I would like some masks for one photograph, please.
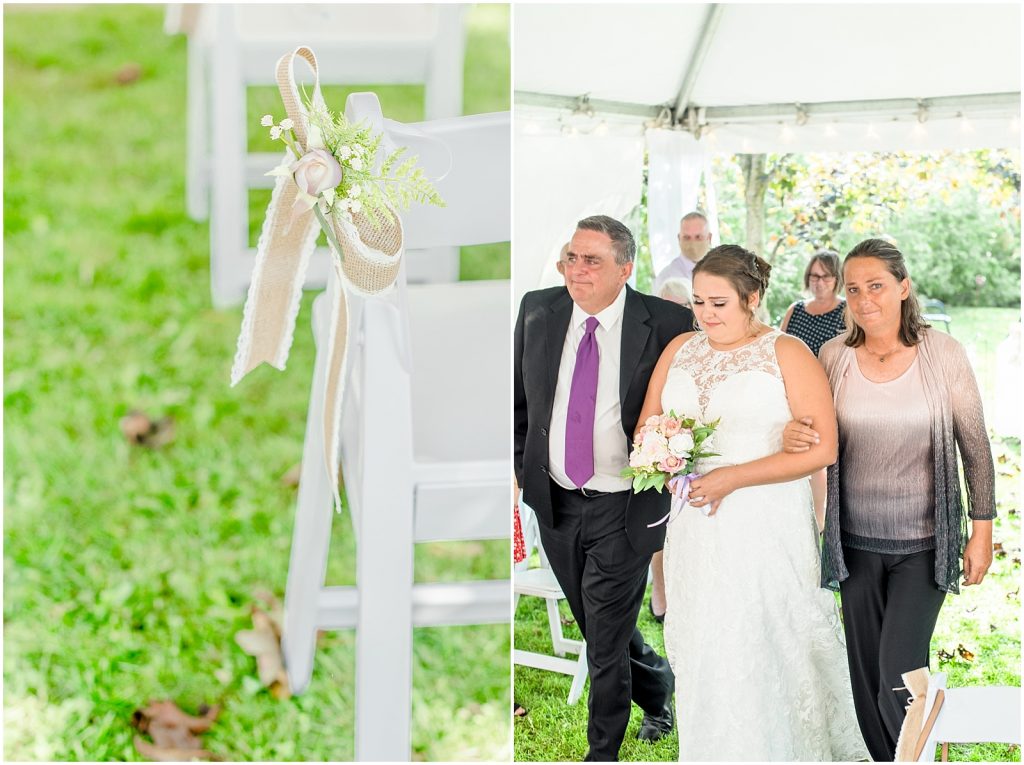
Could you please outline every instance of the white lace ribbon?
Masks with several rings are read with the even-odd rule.
[[[292,216],[298,188],[291,176],[278,176],[258,243],[255,263],[244,311],[243,321],[231,376],[232,387],[263,362],[283,371],[291,345],[306,271],[321,225],[316,207]],[[339,277],[337,289],[331,290],[330,330],[326,348],[327,358],[325,365],[323,455],[333,489],[335,509],[340,512],[341,504],[337,475],[348,325],[348,302],[345,295],[350,289],[362,294],[377,294],[391,288],[397,279],[404,250],[402,224],[396,210],[391,210],[393,219],[375,228],[361,213],[350,220],[333,216],[326,218],[334,268]],[[309,47],[301,46],[277,61],[277,81],[287,115],[292,120],[297,145],[304,151],[323,146],[319,131],[311,123],[295,84],[294,62],[297,57],[307,62],[314,73],[313,104],[323,105],[315,55]],[[286,162],[292,160],[291,152],[285,153]]]

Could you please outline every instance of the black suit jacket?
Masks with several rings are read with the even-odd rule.
[[[528,292],[523,298],[515,330],[514,374],[514,467],[517,480],[524,493],[524,502],[535,511],[540,522],[550,528],[554,526],[548,471],[548,434],[561,355],[573,308],[573,302],[565,286]],[[674,337],[693,329],[693,315],[690,310],[671,302],[637,292],[627,285],[622,327],[619,384],[623,436],[629,450],[646,393],[650,376],[663,350]],[[630,495],[626,516],[626,530],[631,546],[640,554],[649,554],[663,548],[665,525],[648,530],[647,526],[668,513],[669,495],[651,490]]]

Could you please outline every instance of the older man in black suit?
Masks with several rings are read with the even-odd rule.
[[[651,555],[664,546],[665,526],[648,527],[668,512],[669,495],[652,491],[632,494],[630,479],[622,477],[651,373],[666,345],[676,336],[692,329],[692,313],[681,306],[634,291],[625,284],[632,272],[636,246],[628,227],[606,215],[581,219],[562,263],[566,286],[526,293],[515,328],[515,474],[526,504],[536,511],[545,552],[586,641],[590,680],[587,760],[616,761],[629,719],[631,698],[646,712],[638,737],[656,741],[671,730],[674,678],[666,660],[647,645],[636,626]]]

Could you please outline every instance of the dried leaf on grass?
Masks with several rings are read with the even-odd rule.
[[[155,421],[143,412],[139,410],[133,410],[119,420],[120,428],[126,440],[132,445],[150,448],[159,448],[168,444],[174,440],[175,434],[175,422],[173,417],[166,416]]]
[[[139,732],[150,736],[152,744],[137,734],[134,738],[134,744],[139,754],[151,760],[165,762],[199,760],[219,762],[222,758],[203,748],[202,743],[196,734],[207,732],[221,710],[219,706],[200,708],[201,715],[197,717],[183,712],[174,701],[152,701],[145,707],[133,713],[132,724]]]
[[[975,658],[975,654],[969,650],[961,643],[957,648],[957,652],[964,660],[968,662],[972,662]]]
[[[282,612],[279,601],[270,593],[262,591],[256,596],[267,605],[268,611],[256,605],[252,606],[253,629],[236,632],[235,640],[245,653],[256,658],[258,674],[261,684],[269,689],[274,697],[280,699],[290,698],[291,694],[281,648],[281,628]]]
[[[142,67],[137,63],[132,62],[121,66],[115,75],[115,81],[121,85],[127,85],[138,81],[142,73]]]
[[[301,463],[296,463],[281,476],[280,480],[283,485],[291,487],[296,487],[299,485],[301,473]]]

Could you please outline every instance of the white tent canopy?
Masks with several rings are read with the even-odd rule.
[[[973,4],[520,4],[515,15],[515,79],[517,124],[516,179],[546,177],[547,186],[516,187],[516,293],[537,287],[543,268],[560,246],[538,235],[560,224],[569,235],[575,222],[551,220],[571,208],[599,211],[580,185],[564,180],[566,140],[594,146],[593,162],[602,164],[600,144],[609,137],[634,140],[642,155],[645,129],[675,127],[687,153],[696,145],[704,152],[927,150],[1019,146],[1021,12],[1019,5]],[[695,190],[675,188],[671,193],[683,200],[696,196]],[[560,204],[553,198],[573,191],[579,195]],[[588,155],[577,145],[572,156]],[[620,172],[636,175],[617,163]]]

